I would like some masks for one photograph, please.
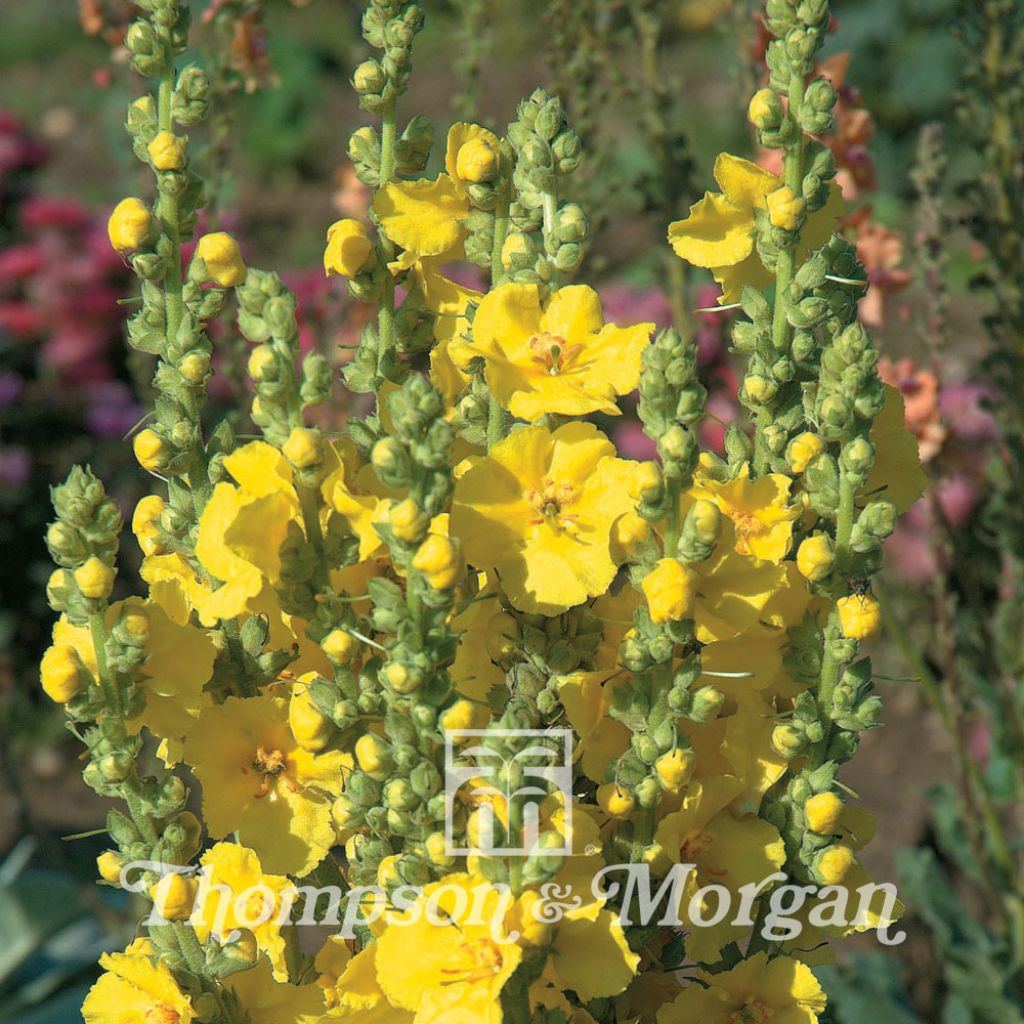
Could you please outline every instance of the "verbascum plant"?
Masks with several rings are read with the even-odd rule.
[[[371,0],[362,20],[370,57],[352,75],[362,108],[380,123],[355,130],[348,147],[360,179],[375,189],[371,226],[345,219],[329,227],[323,266],[377,311],[343,377],[349,389],[375,395],[375,412],[332,435],[305,420],[333,384],[319,355],[299,363],[294,299],[275,275],[245,267],[230,236],[203,237],[183,274],[180,244],[192,234],[202,191],[182,133],[206,107],[202,73],[174,67],[187,42],[187,9],[176,0],[148,0],[126,40],[136,69],[157,79],[157,95],[133,103],[127,123],[137,154],[154,168],[158,200],[126,199],[111,220],[111,240],[140,274],[142,298],[128,341],[157,357],[158,407],[134,441],[139,462],[163,484],[132,516],[149,596],[109,605],[121,517],[87,469],[56,490],[51,601],[61,615],[41,675],[90,751],[85,780],[101,793],[126,800],[129,815],[111,811],[102,879],[151,896],[148,932],[104,965],[83,1009],[87,1024],[292,1021],[726,1024],[818,1020],[826,1001],[811,971],[830,938],[892,922],[899,908],[879,890],[845,917],[867,880],[857,858],[872,829],[837,775],[880,714],[862,647],[879,629],[870,582],[897,514],[915,489],[916,455],[896,400],[876,379],[871,341],[854,320],[865,277],[850,246],[834,233],[838,205],[829,152],[811,138],[826,129],[834,96],[825,81],[806,81],[829,18],[827,2],[769,3],[771,85],[750,106],[763,143],[785,150],[782,179],[727,154],[717,164],[719,186],[669,230],[677,254],[712,271],[745,313],[733,336],[748,363],[740,396],[754,427],[730,426],[726,460],[700,451],[696,429],[705,413],[694,344],[652,326],[607,324],[595,290],[561,281],[580,264],[589,229],[585,211],[564,199],[581,147],[557,98],[535,91],[504,135],[464,122],[448,131],[443,173],[422,179],[435,137],[424,117],[398,121],[423,12],[415,2]],[[210,359],[202,324],[232,291],[248,342],[255,441],[201,420]],[[626,460],[588,419],[635,389],[657,461]],[[763,927],[783,912],[773,897],[788,884],[813,888],[784,932]],[[144,776],[137,760],[147,732],[177,774]],[[446,266],[457,259],[476,264],[489,280],[484,292],[454,282]],[[314,921],[340,922],[345,925],[318,950],[301,941]],[[185,778],[199,784],[201,819],[189,812]]]

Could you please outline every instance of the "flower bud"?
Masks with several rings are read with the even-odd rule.
[[[176,136],[173,132],[164,130],[159,132],[148,145],[147,150],[151,164],[155,170],[162,172],[180,170],[185,166],[187,159],[187,138]]]
[[[498,153],[494,144],[485,136],[472,137],[460,147],[456,159],[456,175],[464,181],[478,183],[494,181],[498,171]]]
[[[295,427],[282,447],[282,452],[291,464],[299,469],[309,469],[319,464],[323,457],[323,452],[321,436],[319,431],[313,428]]]
[[[247,365],[248,374],[255,382],[260,383],[274,380],[277,376],[278,358],[271,345],[262,344],[255,347],[250,354]]]
[[[759,130],[775,129],[781,124],[783,113],[782,103],[778,96],[772,89],[762,88],[756,92],[752,98],[748,107],[748,117],[751,123]]]
[[[451,588],[459,578],[461,568],[456,545],[447,537],[430,533],[419,547],[412,561],[412,567],[423,574],[430,586],[437,590],[446,590]]]
[[[771,737],[772,746],[784,759],[791,760],[801,755],[806,747],[807,741],[804,733],[792,724],[780,724],[774,728]]]
[[[323,260],[325,273],[328,277],[341,276],[352,278],[358,275],[369,264],[373,250],[373,243],[365,226],[355,219],[342,219],[332,224],[328,229],[326,246]]]
[[[786,458],[791,470],[795,474],[800,474],[804,472],[810,462],[825,450],[827,444],[820,435],[806,431],[793,438],[789,443],[786,450]]]
[[[242,284],[246,277],[247,269],[241,255],[238,244],[230,235],[224,232],[215,232],[201,237],[195,251],[195,258],[201,261],[205,267],[207,278],[223,288],[236,287]]]
[[[49,647],[43,655],[40,666],[41,684],[44,691],[54,702],[64,704],[73,699],[82,687],[84,668],[76,649],[68,645],[61,644]]]
[[[703,686],[694,693],[690,710],[687,717],[693,721],[701,724],[713,721],[717,718],[724,703],[725,697],[721,691],[712,686]]]
[[[136,434],[133,441],[133,451],[141,467],[147,470],[156,472],[166,468],[171,456],[170,449],[162,437],[153,428],[145,428]]]
[[[388,515],[388,522],[395,536],[400,540],[410,543],[415,543],[422,538],[429,525],[430,519],[413,498],[407,498],[390,508]]]
[[[108,221],[108,237],[112,247],[119,252],[129,252],[143,247],[155,234],[155,222],[150,211],[140,199],[132,197],[120,201],[112,212]]]
[[[802,224],[806,208],[806,202],[803,198],[798,196],[787,186],[783,186],[767,195],[766,200],[770,223],[775,227],[788,231],[797,231]]]
[[[655,461],[645,461],[637,464],[633,471],[629,486],[630,496],[635,500],[654,505],[661,501],[664,494],[664,483],[660,467]]]
[[[672,793],[677,793],[688,784],[693,775],[696,762],[696,756],[692,750],[678,747],[661,756],[655,763],[655,771],[659,780],[664,788]]]
[[[73,576],[78,587],[83,596],[89,599],[102,600],[108,598],[113,588],[116,571],[96,556],[92,556],[84,564],[74,571]]]
[[[844,844],[835,844],[824,849],[817,856],[814,863],[814,873],[824,885],[838,885],[842,883],[856,862],[855,856],[851,848]]]
[[[353,658],[360,648],[360,642],[350,633],[337,627],[329,633],[321,642],[321,647],[327,657],[333,664],[340,665],[348,664]]]
[[[119,885],[121,873],[124,863],[124,859],[119,853],[108,850],[97,857],[97,869],[101,878],[112,885]]]
[[[798,571],[808,580],[812,582],[820,582],[828,577],[831,573],[834,565],[835,555],[834,543],[829,535],[822,533],[817,533],[803,540],[798,549],[796,559]]]
[[[168,921],[183,921],[188,919],[193,912],[198,885],[197,880],[187,878],[176,871],[165,876],[149,889],[156,911]]]
[[[636,801],[631,793],[614,782],[610,782],[599,787],[596,794],[598,803],[609,817],[617,819],[627,819],[632,813],[635,807]]]
[[[878,600],[870,594],[855,594],[838,599],[837,606],[842,633],[844,637],[854,640],[866,640],[877,636],[881,626],[881,609]]]
[[[842,800],[833,792],[823,792],[810,797],[804,804],[804,812],[808,828],[813,832],[823,835],[828,835],[834,833],[838,827],[844,808]]]
[[[691,617],[698,579],[693,571],[674,558],[660,559],[655,568],[642,582],[641,588],[647,600],[651,618],[656,623],[680,621]]]
[[[352,83],[356,91],[362,94],[380,94],[387,83],[387,76],[380,64],[375,59],[368,59],[359,64],[355,69],[353,74]]]
[[[388,777],[392,761],[390,751],[382,739],[374,733],[367,733],[360,737],[356,742],[354,750],[359,767],[368,777],[379,781]]]
[[[324,750],[330,741],[334,732],[334,725],[319,709],[313,700],[307,687],[300,682],[293,690],[290,698],[288,718],[291,731],[298,745],[304,750],[315,753]]]
[[[178,363],[178,369],[182,376],[192,384],[199,385],[205,381],[210,372],[210,357],[207,352],[199,351],[192,351],[184,356]]]

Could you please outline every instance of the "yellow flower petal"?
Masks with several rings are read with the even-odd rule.
[[[372,206],[387,237],[396,244],[420,257],[441,255],[449,252],[461,243],[464,233],[462,222],[469,213],[469,205],[465,195],[447,175],[442,174],[432,181],[428,179],[408,182],[390,182],[377,193]]]
[[[721,194],[708,192],[702,199],[692,206],[688,218],[669,224],[668,239],[677,256],[696,266],[714,268],[738,264],[753,253],[755,227],[752,208],[737,207]]]

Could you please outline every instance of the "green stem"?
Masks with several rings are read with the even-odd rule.
[[[193,928],[184,922],[172,922],[172,927],[177,941],[190,971],[200,977],[204,976],[206,968],[206,960],[204,951]]]
[[[682,519],[680,513],[681,487],[679,481],[667,481],[668,503],[664,542],[664,557],[676,557],[682,528]]]
[[[500,283],[505,274],[505,270],[502,261],[502,251],[509,232],[510,222],[510,195],[507,183],[500,192],[498,203],[495,213],[494,234],[492,246],[491,261],[492,288]]]
[[[395,347],[395,289],[393,276],[388,270],[385,275],[384,292],[378,311],[379,339],[377,370],[378,380],[383,381],[388,360]],[[393,98],[382,113],[381,132],[380,188],[382,188],[392,180],[395,170],[395,149],[397,133],[396,122],[396,104]],[[389,262],[393,254],[393,245],[382,234],[381,243],[385,263]]]
[[[488,401],[488,414],[486,438],[487,442],[487,449],[490,450],[506,436],[507,430],[507,419],[505,411],[498,400],[493,394],[489,394]]]
[[[554,224],[557,211],[557,197],[555,191],[543,193],[543,234],[545,242],[545,250],[550,258],[553,254],[548,250],[556,248],[553,243],[554,235]],[[553,290],[558,288],[560,276],[552,263],[552,274],[551,285]]]
[[[120,691],[110,672],[105,650],[106,630],[103,612],[99,611],[89,614],[89,625],[95,656],[100,683],[109,706],[118,716],[122,716],[124,711]]]

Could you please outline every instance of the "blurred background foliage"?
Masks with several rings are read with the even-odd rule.
[[[833,0],[834,32],[821,66],[841,91],[841,118],[832,145],[848,205],[847,223],[873,284],[861,312],[878,339],[886,379],[900,387],[934,486],[890,544],[883,596],[890,626],[880,656],[887,728],[868,734],[850,782],[880,821],[869,865],[876,877],[897,880],[909,909],[904,946],[857,943],[822,971],[835,1024],[1018,1024],[1024,1020],[1024,873],[1020,826],[1024,799],[1023,648],[1024,471],[1024,7],[1016,0]],[[120,343],[128,275],[105,241],[105,219],[116,200],[145,186],[119,123],[135,86],[120,41],[134,9],[129,0],[4,1],[0,53],[0,572],[0,1020],[34,1024],[73,1020],[100,950],[121,945],[133,927],[133,908],[93,885],[102,803],[83,786],[60,720],[39,692],[35,667],[53,617],[46,605],[48,490],[77,461],[90,461],[128,513],[145,487],[122,439],[137,423],[150,369]],[[756,0],[427,0],[427,28],[417,46],[415,86],[403,113],[425,113],[440,134],[460,117],[505,126],[520,99],[539,84],[558,89],[585,144],[578,197],[598,230],[582,273],[601,288],[610,319],[672,323],[697,340],[714,414],[727,421],[734,412],[715,383],[729,383],[728,314],[693,312],[715,304],[709,278],[689,277],[665,244],[665,231],[712,183],[713,160],[722,149],[757,159],[743,110],[763,71]],[[344,140],[362,120],[345,80],[363,56],[356,0],[193,0],[198,56],[215,81],[215,116],[202,130],[198,159],[212,192],[208,219],[238,233],[249,262],[281,271],[299,296],[303,349],[318,348],[340,366],[362,323],[362,309],[319,269],[326,224],[365,213],[366,196],[345,157]],[[228,317],[214,327],[220,364],[215,403],[228,410],[242,389],[244,349]],[[616,442],[630,455],[646,457],[639,432],[626,416],[615,427]],[[721,423],[708,420],[704,443],[721,443]],[[324,414],[337,427],[349,410],[337,404]]]

